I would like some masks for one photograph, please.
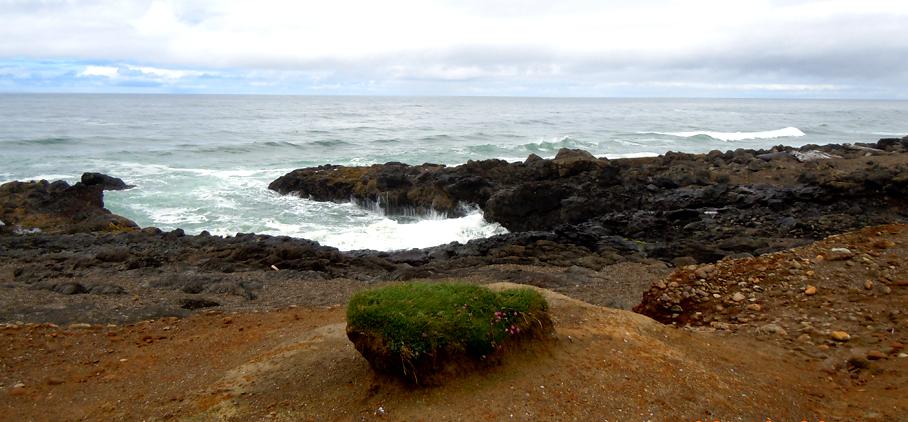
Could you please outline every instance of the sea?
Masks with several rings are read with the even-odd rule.
[[[462,97],[357,97],[188,95],[1,94],[0,99],[0,183],[15,180],[65,180],[74,184],[83,172],[104,172],[136,186],[130,190],[105,192],[106,208],[140,224],[168,230],[182,227],[188,234],[206,231],[218,235],[256,233],[306,238],[344,250],[364,249],[391,250],[425,247],[505,233],[504,227],[484,221],[481,210],[475,209],[462,218],[445,218],[439,215],[387,216],[380,207],[363,208],[351,203],[324,203],[268,191],[269,182],[293,169],[329,164],[362,166],[386,162],[460,164],[469,160],[498,159],[523,162],[530,153],[552,158],[560,148],[579,148],[607,158],[654,156],[671,150],[691,153],[789,145],[867,142],[908,135],[908,101],[697,99],[614,99]]]

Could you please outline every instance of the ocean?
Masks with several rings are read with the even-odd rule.
[[[610,158],[656,155],[669,151],[696,152],[791,145],[863,142],[908,135],[908,101],[679,99],[570,99],[548,98],[240,96],[169,95],[86,95],[0,94],[0,183],[12,180],[62,179],[74,183],[86,171],[108,173],[136,186],[129,190],[104,193],[107,208],[142,225],[224,235],[249,232],[308,238],[343,250],[362,249],[391,250],[437,245],[507,232],[501,226],[484,221],[478,209],[461,218],[447,219],[440,216],[387,216],[379,209],[364,209],[349,203],[321,203],[268,191],[269,182],[293,169],[324,164],[365,165],[388,162],[461,164],[469,160],[496,158],[522,162],[530,153],[550,158],[561,148],[580,148]]]

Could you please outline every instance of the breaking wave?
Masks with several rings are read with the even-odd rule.
[[[723,141],[734,141],[764,139],[770,139],[788,137],[798,137],[805,136],[805,133],[796,127],[787,127],[777,130],[750,132],[729,132],[707,131],[664,132],[655,132],[656,134],[680,137],[688,138],[699,137],[706,137]]]

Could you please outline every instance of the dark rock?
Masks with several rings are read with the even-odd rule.
[[[786,151],[781,151],[777,152],[773,152],[764,154],[757,155],[757,158],[761,159],[765,161],[770,161],[782,159],[795,159],[792,155]]]
[[[87,293],[88,291],[82,284],[73,282],[67,282],[55,284],[51,287],[51,291],[62,294],[67,295],[71,295],[78,294]]]
[[[215,301],[201,298],[188,298],[180,300],[180,306],[182,309],[193,310],[201,309],[220,306],[220,303]]]
[[[137,229],[136,223],[111,213],[103,206],[103,188],[98,185],[91,186],[80,183],[70,186],[64,182],[49,183],[43,180],[35,182],[21,182],[15,181],[0,185],[0,218],[5,224],[30,229],[39,229],[45,232],[58,233],[64,232],[68,233],[98,231],[131,231]]]
[[[129,259],[130,256],[129,249],[125,247],[105,247],[98,252],[95,256],[95,259],[105,262],[123,262]]]
[[[122,287],[117,285],[109,284],[93,284],[86,289],[86,292],[91,294],[106,295],[116,295],[127,294],[126,290]]]
[[[90,186],[99,186],[104,190],[123,190],[133,188],[135,185],[127,185],[122,179],[99,173],[94,173],[86,172],[81,177],[81,183]]]

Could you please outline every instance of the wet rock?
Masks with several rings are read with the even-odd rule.
[[[132,231],[137,229],[137,225],[130,220],[113,214],[103,207],[103,188],[99,185],[90,186],[80,183],[72,186],[60,181],[52,183],[43,180],[28,182],[15,181],[0,185],[0,218],[5,224],[52,233],[65,233],[103,231]]]
[[[122,179],[99,173],[92,173],[88,172],[81,175],[81,183],[88,186],[99,186],[105,190],[123,190],[132,188],[135,186],[126,184]]]

